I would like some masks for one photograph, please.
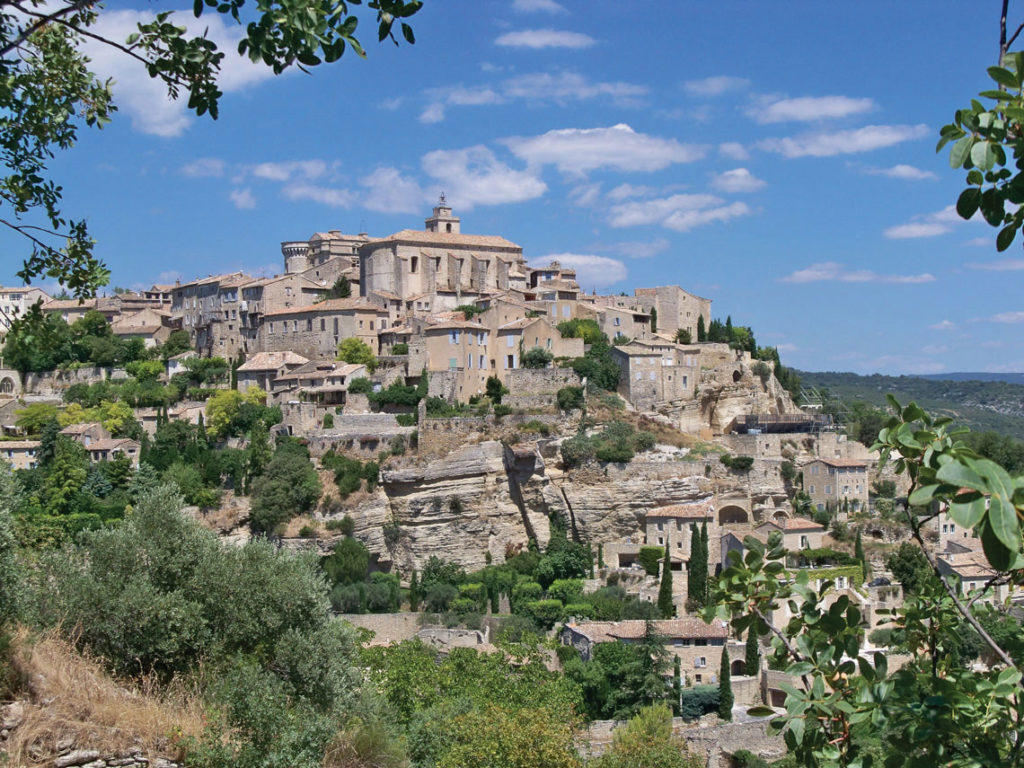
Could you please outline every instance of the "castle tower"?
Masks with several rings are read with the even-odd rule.
[[[452,208],[448,205],[445,194],[442,192],[440,196],[438,205],[433,208],[432,216],[425,220],[425,227],[427,231],[432,232],[458,234],[460,233],[460,218],[452,216]]]
[[[285,273],[289,274],[303,271],[309,268],[309,243],[301,241],[288,241],[281,244],[282,253],[284,257]]]

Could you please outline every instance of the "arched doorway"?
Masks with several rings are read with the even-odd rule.
[[[719,525],[738,524],[745,524],[749,522],[749,516],[746,510],[739,506],[735,505],[728,505],[721,508],[718,513],[719,521]]]
[[[779,510],[774,511],[773,518],[776,522],[780,522],[786,520],[789,516],[785,510]]]
[[[5,376],[0,382],[0,394],[15,394],[15,385],[13,380],[9,376]]]
[[[733,660],[731,663],[731,676],[741,676],[745,675],[745,662],[742,660]]]

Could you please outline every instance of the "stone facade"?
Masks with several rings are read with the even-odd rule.
[[[711,321],[711,301],[688,292],[677,286],[661,286],[654,288],[639,288],[634,291],[636,303],[648,313],[655,308],[657,312],[657,331],[673,338],[679,329],[689,329],[693,343],[698,341],[697,326],[699,317],[703,316],[705,328],[709,328]]]
[[[8,287],[0,286],[0,339],[4,336],[10,328],[13,321],[25,314],[32,305],[39,301],[45,303],[51,301],[51,297],[39,288],[31,287]]]
[[[867,509],[869,489],[868,466],[866,461],[846,459],[818,458],[803,465],[803,484],[812,502],[819,510],[823,510],[829,504],[841,504],[845,501],[849,501],[855,509]]]
[[[265,313],[258,334],[259,352],[282,352],[291,351],[311,359],[334,359],[337,354],[338,343],[347,338],[356,337],[368,344],[375,354],[378,350],[377,337],[378,331],[385,329],[388,323],[388,313],[378,306],[359,298],[329,300],[305,308],[281,309]]]

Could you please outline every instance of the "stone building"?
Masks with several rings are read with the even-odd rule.
[[[819,457],[803,465],[803,484],[813,504],[821,511],[829,504],[841,504],[848,499],[854,509],[867,508],[869,488],[868,481],[868,462],[859,460]]]
[[[765,522],[755,528],[755,532],[767,537],[773,531],[781,532],[783,545],[787,550],[794,551],[808,549],[818,549],[822,547],[825,528],[819,524],[806,518],[797,517]]]
[[[282,352],[260,352],[248,359],[236,369],[238,391],[243,392],[252,387],[257,387],[269,393],[275,380],[281,375],[309,362],[307,358],[291,351]]]
[[[241,351],[248,353],[259,351],[259,332],[264,316],[268,313],[286,309],[307,307],[317,303],[329,286],[325,283],[312,280],[304,274],[287,274],[270,278],[258,278],[241,285],[241,300],[238,306],[238,345]]]
[[[657,331],[674,336],[679,329],[685,329],[690,331],[692,342],[698,342],[697,333],[698,318],[703,316],[705,328],[709,328],[711,320],[711,300],[694,295],[677,286],[671,285],[652,288],[639,288],[634,291],[636,303],[649,314],[652,309],[657,309]]]
[[[659,341],[655,342],[636,342],[611,348],[612,359],[619,367],[621,372],[618,391],[639,409],[651,410],[660,405],[693,397],[698,381],[700,356],[691,349]]]
[[[502,237],[464,234],[460,232],[460,220],[452,214],[452,210],[443,199],[433,210],[433,215],[425,220],[425,230],[402,230],[387,237],[371,240],[360,246],[360,291],[362,295],[383,291],[406,298],[426,294],[451,293],[452,306],[433,306],[433,311],[451,308],[461,302],[464,294],[468,299],[485,292],[507,290],[510,286],[510,273],[514,267],[521,267],[523,260],[522,248]]]
[[[258,331],[258,349],[264,352],[280,352],[291,351],[310,359],[327,358],[336,358],[338,343],[347,338],[356,337],[367,343],[376,355],[378,348],[378,332],[387,328],[389,320],[387,311],[363,298],[327,300],[304,308],[282,309],[265,313]]]
[[[611,342],[620,337],[631,340],[643,340],[651,337],[650,324],[651,319],[649,314],[640,310],[581,303],[577,309],[577,316],[583,318],[594,320]]]
[[[709,499],[704,502],[672,505],[655,508],[646,513],[644,522],[646,543],[652,546],[662,546],[669,545],[673,556],[688,562],[691,554],[692,526],[707,523],[709,542],[716,540],[719,534],[714,514],[714,506]]]
[[[165,342],[179,324],[169,313],[149,308],[134,313],[121,315],[111,325],[111,331],[114,336],[127,340],[138,338],[142,340],[146,348],[151,348]]]
[[[663,640],[666,651],[671,655],[679,658],[685,686],[716,683],[721,660],[729,635],[729,629],[725,622],[717,619],[708,624],[698,617],[684,617],[676,619],[651,621],[652,628]],[[560,637],[562,644],[574,646],[584,660],[592,659],[594,647],[599,643],[616,642],[634,644],[642,641],[646,631],[646,622],[642,620],[625,620],[617,622],[592,621],[566,624],[563,628]]]
[[[8,287],[0,286],[0,337],[4,336],[9,331],[12,322],[26,313],[30,307],[38,301],[45,303],[52,300],[50,296],[40,289],[35,287]]]
[[[304,401],[324,406],[344,406],[347,400],[348,388],[353,379],[368,376],[365,365],[350,364],[328,360],[315,360],[282,372],[271,382],[270,395],[274,402]]]
[[[37,440],[13,440],[0,442],[0,457],[14,469],[33,469],[37,464],[37,453],[41,443]]]
[[[208,356],[233,357],[241,348],[241,338],[239,310],[241,301],[241,286],[253,280],[241,272],[206,277],[175,286],[172,296],[171,316],[180,319],[182,329],[187,330],[194,348]]]

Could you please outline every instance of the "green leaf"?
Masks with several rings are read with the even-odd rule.
[[[979,168],[987,170],[993,167],[995,159],[991,144],[987,141],[979,141],[972,146],[970,154],[972,163]]]
[[[984,497],[979,495],[978,497],[968,502],[952,502],[949,509],[950,516],[959,524],[966,529],[970,529],[974,527],[980,522],[984,515],[986,506]]]
[[[1015,237],[1017,230],[1017,226],[1014,222],[1001,229],[996,238],[997,251],[1002,252],[1006,250],[1012,243]]]
[[[1020,83],[1016,74],[1004,68],[994,66],[987,69],[988,74],[996,82],[1006,87],[1015,89],[1019,88]]]
[[[1008,500],[994,493],[990,499],[990,505],[987,520],[997,538],[1009,549],[1015,551],[1020,549],[1020,542],[1019,525],[1016,510]]]
[[[748,716],[757,718],[774,716],[776,713],[773,709],[763,706],[748,708],[747,713]]]
[[[984,177],[981,171],[973,169],[967,173],[967,183],[980,186],[984,182]]]
[[[987,485],[981,475],[972,468],[956,460],[947,463],[940,468],[936,474],[936,478],[941,481],[952,485],[969,487],[981,491],[987,490]]]
[[[957,141],[954,145],[950,153],[949,163],[952,168],[959,168],[963,166],[969,155],[974,141],[974,137],[970,135],[966,135]]]
[[[985,520],[981,526],[980,535],[985,555],[990,564],[996,569],[1002,571],[1009,569],[1014,559],[1014,554],[999,539]]]
[[[409,44],[415,44],[415,37],[412,28],[407,24],[403,22],[401,26],[403,36]]]
[[[980,189],[971,187],[964,190],[959,197],[956,204],[957,213],[964,219],[970,219],[977,211],[981,201],[982,194]]]

